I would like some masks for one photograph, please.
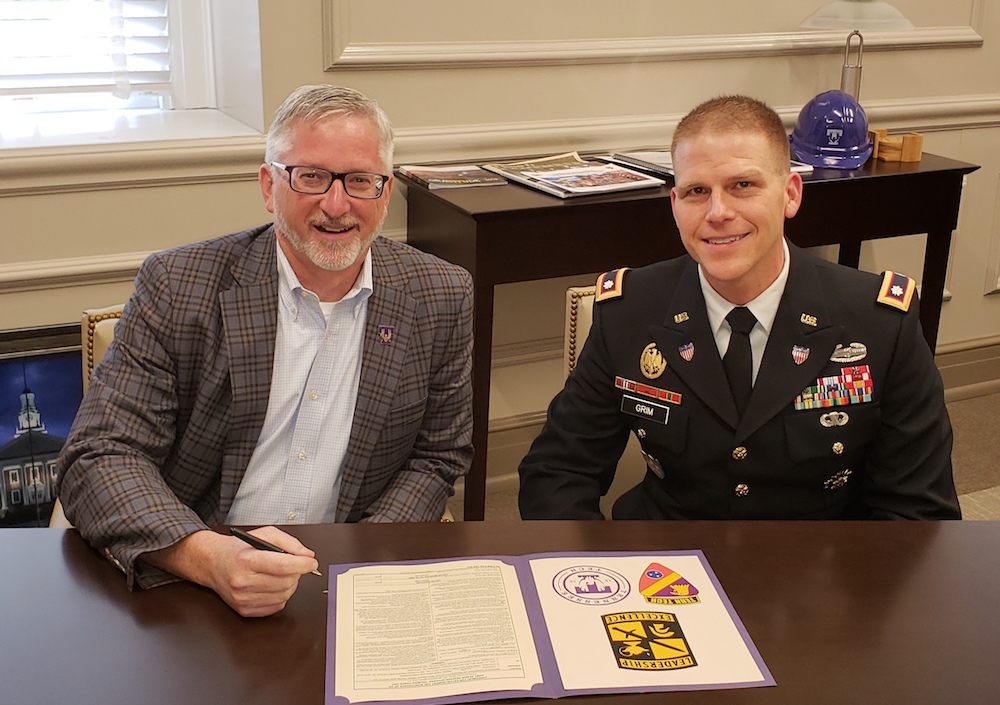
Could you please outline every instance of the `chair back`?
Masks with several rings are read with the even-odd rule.
[[[579,355],[588,336],[593,322],[593,310],[595,298],[595,286],[588,287],[569,287],[566,293],[566,313],[564,343],[564,373],[567,377],[575,368]],[[630,433],[629,441],[619,462],[614,480],[607,494],[601,498],[600,507],[606,517],[610,517],[612,504],[622,493],[642,481],[646,471],[646,464],[640,450],[641,446],[637,438]]]
[[[104,357],[114,337],[114,330],[123,312],[124,304],[116,304],[108,307],[85,310],[82,315],[81,328],[81,338],[83,359],[82,374],[84,392],[88,388],[94,368]]]
[[[579,354],[588,335],[593,321],[593,310],[595,294],[595,286],[587,287],[569,287],[566,293],[566,309],[564,339],[564,375],[568,376],[575,368]]]
[[[112,341],[115,327],[122,314],[124,304],[116,304],[108,307],[84,310],[81,321],[82,375],[84,393],[88,389],[94,366],[103,359]],[[60,499],[56,497],[49,523],[49,528],[73,528],[63,510]]]

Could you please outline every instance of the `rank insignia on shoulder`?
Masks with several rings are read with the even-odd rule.
[[[907,276],[890,271],[885,271],[877,300],[877,302],[904,311],[908,311],[916,286],[915,280]]]
[[[619,297],[623,295],[623,280],[625,272],[630,268],[624,267],[601,274],[597,279],[595,291],[595,303],[605,300]]]

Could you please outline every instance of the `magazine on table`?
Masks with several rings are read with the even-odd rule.
[[[461,188],[481,186],[505,185],[507,180],[474,164],[465,165],[437,166],[402,165],[398,168],[399,172],[404,175],[429,189],[454,188]]]
[[[600,160],[636,168],[658,176],[673,177],[673,172],[672,156],[669,150],[652,150],[650,151],[638,151],[619,153],[596,157]],[[813,171],[813,166],[794,160],[790,160],[790,171],[801,173],[809,173]]]
[[[660,186],[666,183],[662,179],[618,164],[582,160],[576,151],[555,156],[515,162],[499,162],[483,164],[483,168],[516,182],[562,198]]]

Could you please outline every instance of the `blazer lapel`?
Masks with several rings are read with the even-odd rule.
[[[344,521],[350,512],[363,481],[377,440],[389,420],[388,416],[397,387],[407,368],[407,351],[414,332],[413,325],[416,314],[416,301],[396,287],[400,281],[405,281],[407,274],[400,271],[395,260],[389,262],[377,240],[373,246],[373,293],[369,299],[364,335],[361,373],[354,417],[342,477],[335,521]]]
[[[813,264],[799,249],[790,247],[790,264],[788,280],[771,330],[749,404],[737,430],[738,441],[747,437],[788,406],[791,400],[814,382],[828,362],[843,332],[843,326],[832,324]]]
[[[682,274],[669,306],[666,318],[662,327],[651,326],[649,330],[661,353],[667,361],[668,366],[698,398],[732,428],[737,428],[739,417],[725,374],[708,318],[700,283],[697,264],[691,259]],[[687,360],[687,353],[693,353]]]
[[[235,285],[219,294],[232,393],[229,424],[222,472],[220,509],[223,515],[229,510],[257,442],[265,417],[268,404],[277,331],[278,281],[275,238],[272,230],[257,238],[231,270]]]

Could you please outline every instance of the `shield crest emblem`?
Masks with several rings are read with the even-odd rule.
[[[619,668],[629,670],[673,670],[695,666],[697,663],[675,615],[671,613],[642,611],[617,613],[601,616]]]

